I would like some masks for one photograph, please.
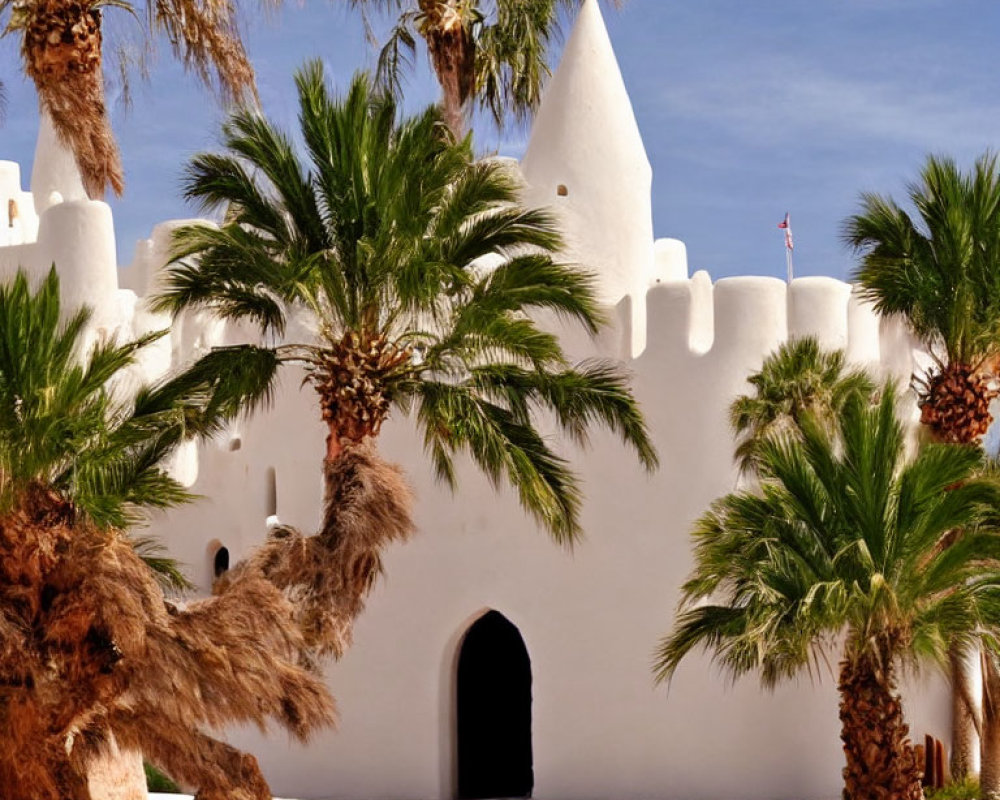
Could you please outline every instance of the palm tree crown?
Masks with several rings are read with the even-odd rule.
[[[848,764],[845,776],[849,798],[873,797],[886,788],[900,791],[899,797],[919,797],[919,766],[907,741],[894,687],[894,669],[926,659],[945,664],[948,644],[968,645],[979,635],[995,635],[1000,625],[1000,539],[994,529],[1000,483],[978,475],[982,454],[975,447],[931,444],[906,464],[903,430],[896,416],[895,390],[888,384],[874,407],[862,394],[852,394],[837,413],[832,431],[811,414],[800,424],[801,440],[784,435],[769,440],[760,447],[758,469],[762,483],[759,490],[731,494],[718,500],[695,527],[696,567],[684,587],[675,630],[661,643],[656,662],[660,679],[672,677],[682,658],[700,645],[710,649],[723,668],[735,676],[758,670],[766,687],[797,674],[846,631],[841,670],[841,713]],[[883,739],[869,754],[865,730]]]
[[[844,351],[824,351],[815,337],[805,337],[784,343],[765,359],[760,370],[747,378],[754,393],[740,396],[731,404],[729,413],[731,427],[741,440],[736,450],[735,457],[743,473],[753,472],[759,457],[758,452],[765,441],[778,433],[794,433],[808,412],[829,422],[853,393],[870,395],[875,388],[867,372],[858,368],[847,370]]]
[[[19,35],[26,74],[35,84],[43,112],[48,114],[60,139],[70,148],[76,158],[86,190],[91,197],[101,197],[108,185],[119,195],[125,186],[121,163],[105,102],[104,86],[102,14],[111,6],[135,12],[129,0],[0,0],[0,33]],[[242,99],[254,93],[254,76],[238,31],[235,3],[230,0],[148,0],[146,8],[151,34],[165,34],[175,55],[205,83],[216,85],[224,99]],[[122,77],[127,75],[126,65],[122,63]]]
[[[560,38],[562,11],[579,7],[581,0],[347,0],[352,7],[360,7],[364,13],[374,9],[398,15],[396,22],[378,57],[378,78],[381,83],[398,93],[403,69],[410,65],[418,36],[426,43],[432,66],[442,89],[444,113],[448,125],[458,137],[464,134],[469,105],[476,100],[502,126],[510,115],[523,122],[540,102],[542,84],[549,71],[547,62],[550,46]]]
[[[978,158],[971,173],[965,175],[950,158],[929,157],[918,181],[909,186],[908,195],[919,216],[913,218],[890,198],[870,193],[862,194],[860,211],[846,220],[843,237],[863,258],[855,277],[880,314],[901,315],[937,361],[937,368],[928,377],[921,394],[923,419],[943,441],[973,442],[984,434],[990,422],[989,402],[996,393],[988,377],[1000,340],[1000,231],[1000,177],[995,156],[988,153]]]
[[[366,76],[356,77],[343,100],[330,100],[320,68],[314,63],[297,76],[302,131],[310,163],[300,164],[288,139],[258,114],[237,112],[224,127],[225,154],[196,156],[188,171],[187,194],[209,208],[228,207],[223,227],[195,226],[178,232],[178,262],[168,269],[159,308],[209,307],[225,318],[253,320],[266,333],[281,334],[293,309],[309,312],[317,322],[318,340],[269,348],[248,346],[236,350],[264,392],[282,362],[305,363],[330,430],[328,458],[377,431],[391,407],[414,412],[438,476],[454,485],[453,453],[465,449],[493,481],[510,480],[523,503],[559,540],[571,541],[579,532],[579,493],[572,472],[534,427],[533,416],[538,409],[550,410],[565,433],[582,442],[591,423],[604,423],[634,447],[647,468],[657,463],[645,426],[619,367],[599,360],[569,366],[556,337],[538,327],[526,312],[545,309],[596,331],[600,321],[589,276],[552,260],[561,240],[548,214],[518,206],[518,183],[505,162],[472,160],[469,141],[454,143],[435,108],[397,123],[394,101],[372,89]]]

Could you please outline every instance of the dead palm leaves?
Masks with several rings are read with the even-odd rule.
[[[0,752],[0,780],[5,800],[91,800],[86,781],[88,762],[114,739],[122,746],[139,750],[185,784],[200,788],[202,800],[271,798],[254,760],[213,739],[204,731],[232,722],[253,723],[263,728],[273,719],[301,739],[333,721],[333,702],[321,679],[297,662],[303,644],[289,601],[266,579],[248,576],[229,592],[177,609],[166,603],[155,578],[123,535],[77,519],[72,506],[53,493],[36,486],[16,508],[0,518],[0,720],[6,745]]]
[[[225,596],[245,582],[263,577],[282,591],[294,610],[295,621],[302,636],[302,662],[315,665],[316,659],[330,655],[340,659],[350,644],[353,622],[363,609],[365,599],[382,569],[382,551],[393,542],[407,539],[414,529],[411,513],[412,495],[399,467],[382,461],[370,440],[363,444],[347,447],[337,459],[325,463],[327,494],[321,531],[309,538],[287,525],[276,528],[264,546],[246,561],[231,570],[218,582],[215,590]]]
[[[121,747],[138,750],[184,785],[198,788],[200,800],[269,800],[270,792],[253,758],[211,737],[208,732],[234,722],[266,727],[273,720],[301,740],[333,722],[334,704],[316,668],[319,656],[342,654],[350,642],[352,623],[380,571],[383,547],[411,534],[410,495],[398,468],[381,461],[370,444],[348,448],[340,459],[327,465],[330,490],[321,531],[311,538],[281,527],[261,549],[220,583],[216,595],[179,608],[165,601],[155,577],[122,534],[79,519],[72,505],[50,490],[35,485],[0,522],[0,724],[7,746],[0,751],[0,781],[6,800],[91,800],[86,779],[89,762],[116,741]]]
[[[21,49],[27,75],[35,84],[43,110],[48,114],[61,141],[74,153],[88,195],[101,198],[107,186],[120,196],[124,187],[123,168],[105,102],[102,19],[105,8],[114,6],[132,10],[126,0],[0,0],[0,14],[9,13],[5,31],[22,33]],[[206,84],[216,84],[224,100],[239,100],[254,94],[254,75],[236,24],[236,8],[230,0],[148,0],[148,17],[153,31],[165,33],[176,56]]]

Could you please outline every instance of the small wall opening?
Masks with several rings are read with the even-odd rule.
[[[477,620],[469,629],[461,645],[457,674],[457,726],[458,800],[530,797],[534,782],[531,731],[531,670],[529,657],[519,630],[500,613],[491,610]]]
[[[221,576],[229,569],[230,563],[230,552],[222,543],[219,539],[213,539],[208,544],[206,548],[205,572],[203,574],[206,587],[210,587],[213,581]]]
[[[213,574],[215,578],[221,577],[224,573],[228,571],[230,567],[230,554],[228,549],[224,546],[219,546],[213,557]]]
[[[568,187],[564,184],[559,184],[556,191],[557,195],[561,197],[565,197],[568,196]]]
[[[239,451],[242,445],[242,441],[240,436],[233,436],[229,441],[228,448],[230,452]]]
[[[274,467],[269,467],[266,472],[265,497],[265,517],[277,516],[277,490],[276,471]]]

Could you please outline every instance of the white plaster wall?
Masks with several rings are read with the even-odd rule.
[[[394,419],[383,434],[382,451],[404,464],[418,495],[418,538],[389,552],[386,572],[356,630],[356,643],[343,661],[328,668],[329,683],[340,704],[340,730],[321,733],[309,747],[247,731],[232,731],[233,740],[257,754],[277,794],[305,798],[451,798],[455,789],[454,684],[458,649],[469,624],[490,607],[506,615],[521,631],[532,662],[535,796],[541,798],[722,798],[819,800],[838,796],[842,762],[834,685],[828,675],[815,687],[807,678],[767,695],[751,678],[730,686],[703,656],[685,662],[669,688],[653,686],[649,664],[656,641],[669,630],[679,586],[691,566],[688,530],[710,501],[737,485],[725,409],[766,354],[789,335],[817,334],[827,346],[847,347],[853,359],[905,377],[913,366],[913,341],[899,325],[879,321],[846,284],[827,278],[802,278],[790,285],[773,278],[728,278],[713,284],[705,272],[684,276],[681,246],[659,244],[660,279],[645,296],[626,297],[607,313],[615,324],[594,341],[579,332],[565,332],[574,357],[601,354],[626,358],[664,463],[657,475],[645,476],[631,454],[603,433],[596,436],[591,450],[573,457],[584,482],[586,540],[571,553],[556,546],[521,512],[511,492],[497,493],[467,464],[457,496],[434,484],[416,435],[406,420]],[[155,520],[152,528],[205,587],[210,579],[210,545],[221,542],[238,561],[264,538],[273,469],[279,519],[311,530],[319,520],[324,426],[319,422],[312,391],[289,371],[272,412],[238,423],[218,441],[179,452],[171,471],[205,499]],[[39,272],[55,257],[70,297],[97,303],[109,331],[145,332],[171,324],[167,317],[150,314],[135,294],[112,283],[113,231],[106,205],[81,200],[61,202],[42,212],[37,243],[0,248],[0,266],[21,263]],[[187,314],[139,362],[131,378],[150,380],[217,344],[239,341],[247,332]],[[914,735],[947,733],[947,691],[927,676],[907,692]],[[173,224],[166,224],[141,247],[130,285],[154,286]],[[648,309],[645,351],[631,359],[635,305]],[[309,336],[308,324],[295,320],[296,336]]]
[[[669,688],[653,686],[649,664],[656,642],[669,628],[679,586],[691,566],[688,528],[711,500],[736,486],[725,409],[761,361],[791,330],[878,357],[879,333],[851,298],[850,286],[833,280],[799,279],[790,288],[771,278],[729,278],[712,285],[698,277],[658,285],[649,292],[650,328],[646,352],[629,364],[664,463],[654,477],[644,475],[630,454],[604,434],[596,437],[593,450],[575,457],[586,489],[585,541],[571,553],[557,547],[521,512],[509,491],[498,496],[471,468],[464,469],[457,497],[434,484],[414,431],[404,420],[395,419],[383,435],[382,452],[404,464],[418,495],[418,538],[389,552],[387,573],[357,626],[355,647],[327,673],[341,711],[339,731],[323,733],[308,747],[237,731],[234,739],[257,754],[277,794],[309,798],[450,798],[455,794],[454,685],[457,653],[463,633],[480,613],[494,607],[519,627],[532,660],[535,797],[583,800],[612,797],[814,799],[838,797],[842,764],[834,683],[828,674],[814,687],[807,678],[767,695],[751,677],[732,686],[701,656],[685,662]],[[288,374],[272,412],[241,424],[239,451],[224,441],[203,447],[195,489],[207,499],[158,522],[155,528],[198,577],[208,579],[208,542],[218,539],[239,559],[264,537],[269,468],[276,470],[278,517],[308,529],[318,522],[323,433],[310,389],[299,389],[300,376]],[[947,692],[929,676],[908,692],[908,711],[916,733],[947,734]],[[612,353],[630,339],[621,322],[595,345]],[[856,342],[855,324],[874,340]]]
[[[0,161],[0,247],[23,244],[34,240],[37,235],[37,217],[31,195],[21,190],[19,165],[10,161]]]

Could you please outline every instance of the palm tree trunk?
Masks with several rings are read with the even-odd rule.
[[[971,684],[968,665],[962,652],[953,646],[949,650],[952,710],[952,732],[950,770],[952,779],[961,781],[973,771],[973,757],[976,736],[974,715],[972,706],[973,688]]]
[[[101,198],[108,184],[120,195],[124,187],[122,165],[105,104],[102,53],[101,13],[94,0],[38,0],[28,5],[30,17],[25,29],[22,50],[28,74],[35,84],[41,103],[50,116],[58,136],[74,154],[87,192],[93,198]]]
[[[413,531],[412,494],[398,466],[382,461],[369,437],[361,443],[351,443],[332,433],[327,439],[327,457],[324,461],[324,508],[321,529],[311,537],[288,526],[275,527],[266,543],[245,561],[237,565],[216,583],[213,591],[223,595],[249,576],[259,575],[283,592],[292,601],[296,622],[305,642],[300,657],[312,665],[325,656],[341,657],[351,643],[353,623],[363,609],[370,590],[381,571],[382,553],[392,542],[408,538]]]
[[[326,438],[326,451],[324,463],[333,463],[339,458],[343,451],[343,448],[340,442],[340,438],[339,431],[336,425],[328,422],[329,432]]]
[[[424,19],[421,25],[421,31],[426,41],[434,70],[442,90],[442,104],[445,121],[456,138],[460,139],[466,134],[467,106],[475,87],[475,43],[467,26],[467,21],[456,0],[420,0],[419,6]]]
[[[984,652],[982,661],[983,665],[983,694],[980,787],[980,795],[983,800],[1000,800],[1000,672],[995,657],[988,653]]]
[[[894,684],[891,660],[884,658],[879,666],[871,657],[854,658],[842,661],[839,681],[841,733],[847,763],[843,771],[845,800],[923,800],[922,782],[923,767],[908,736],[908,726],[904,723],[901,701]]]
[[[921,423],[929,427],[938,441],[965,444],[978,442],[986,433],[992,420],[989,403],[999,394],[992,384],[992,377],[965,364],[955,363],[948,366],[930,378],[926,391],[920,399]]]

